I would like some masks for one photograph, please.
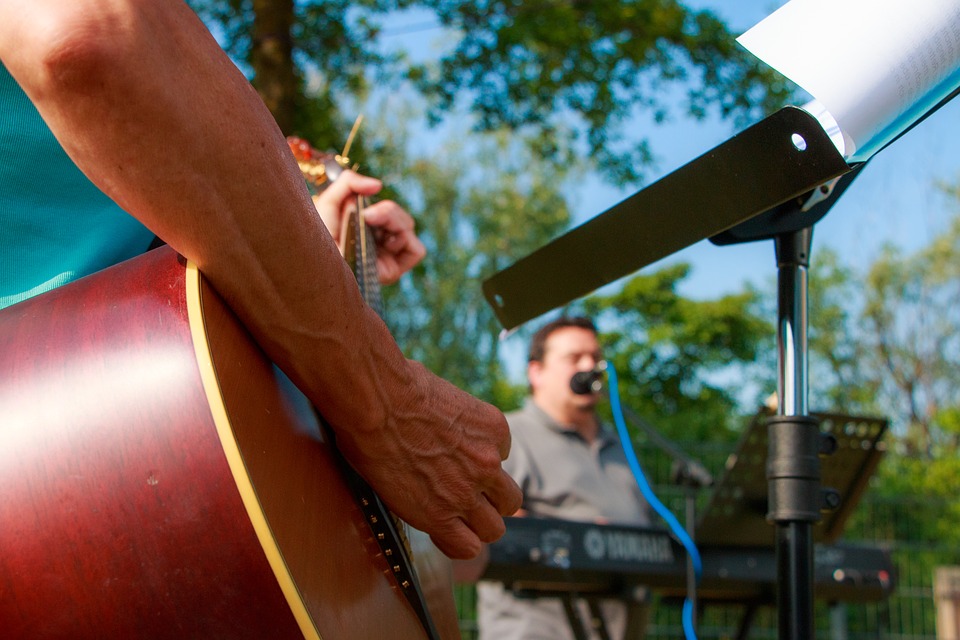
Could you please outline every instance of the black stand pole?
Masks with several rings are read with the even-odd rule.
[[[778,308],[777,331],[778,355],[778,415],[769,421],[769,452],[767,466],[769,505],[767,519],[776,525],[776,554],[779,580],[777,597],[780,640],[808,640],[813,638],[813,544],[812,525],[820,518],[820,501],[819,430],[817,421],[808,415],[807,342],[807,274],[812,237],[812,227],[786,233],[775,238],[778,273]]]
[[[563,606],[572,632],[575,640],[588,640],[587,632],[585,630],[577,610],[576,597],[576,593],[567,593],[560,597]]]

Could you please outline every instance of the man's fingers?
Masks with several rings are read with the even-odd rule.
[[[474,507],[465,513],[465,518],[453,518],[443,523],[430,527],[430,533],[435,545],[450,558],[468,559],[476,556],[480,551],[483,543],[491,543],[501,538],[506,530],[502,515],[512,515],[521,507],[521,492],[514,480],[504,472],[500,481],[492,490],[479,496]]]
[[[379,180],[358,174],[349,170],[343,172],[337,179],[329,183],[323,191],[313,197],[314,205],[325,225],[335,241],[339,241],[342,223],[347,211],[355,207],[357,195],[372,195],[380,191],[382,184]],[[340,247],[342,254],[344,247]]]
[[[503,518],[496,508],[483,496],[480,502],[470,513],[468,517],[467,523],[470,528],[481,541],[488,543],[498,540],[505,533],[505,526]]]
[[[366,208],[364,214],[366,223],[377,229],[378,243],[378,273],[381,284],[391,284],[419,263],[426,256],[426,248],[414,231],[415,224],[413,218],[407,212],[393,201],[382,201]]]
[[[511,515],[517,511],[522,505],[522,493],[520,488],[510,475],[505,472],[501,472],[501,476],[496,483],[487,490],[484,494],[487,500],[500,515],[507,516]]]
[[[482,548],[482,543],[479,537],[460,519],[451,520],[448,526],[441,528],[435,528],[430,535],[432,541],[439,550],[449,557],[455,559],[471,559],[477,556]]]
[[[449,521],[448,526],[432,528],[431,538],[436,546],[449,557],[457,559],[469,559],[475,557],[481,551],[483,543],[491,543],[501,538],[505,532],[505,525],[502,517],[497,511],[486,499],[482,499],[475,508],[471,511],[466,520],[456,519]]]
[[[350,170],[345,170],[324,189],[324,194],[329,193],[334,197],[340,200],[350,195],[362,195],[369,196],[378,193],[382,188],[382,182],[378,179],[362,175]]]
[[[411,231],[400,235],[393,235],[385,239],[384,246],[388,255],[393,258],[400,273],[401,274],[408,271],[422,260],[426,254],[426,248],[420,239]]]
[[[364,213],[367,223],[382,230],[386,234],[399,234],[407,232],[413,232],[415,225],[414,218],[396,202],[389,200],[382,200],[367,206]]]

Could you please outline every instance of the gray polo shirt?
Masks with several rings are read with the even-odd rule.
[[[534,516],[593,522],[599,520],[631,525],[645,525],[650,523],[650,508],[637,486],[617,436],[609,427],[602,425],[597,439],[589,444],[575,429],[557,424],[529,398],[523,408],[507,415],[512,437],[512,448],[503,466],[519,485],[524,495],[523,508]]]
[[[602,521],[631,525],[645,525],[650,523],[650,508],[638,488],[616,434],[604,425],[594,443],[588,443],[575,429],[558,424],[528,398],[523,408],[507,415],[513,446],[503,468],[518,482],[524,494],[523,507],[532,516],[581,521]],[[516,598],[499,583],[482,582],[477,585],[480,640],[572,640],[573,635],[559,600],[554,598],[526,599]],[[647,608],[637,603],[629,608],[619,602],[606,600],[602,605],[605,621],[613,638],[642,638]],[[598,637],[590,630],[591,639]]]

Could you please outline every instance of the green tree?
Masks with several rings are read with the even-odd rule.
[[[960,405],[960,319],[956,307],[960,294],[960,217],[943,233],[914,255],[905,256],[888,246],[866,275],[866,297],[863,316],[868,338],[866,347],[871,351],[879,399],[896,416],[903,431],[899,442],[906,454],[929,459],[941,457],[943,451],[956,455],[960,440],[954,426]]]
[[[435,118],[461,100],[468,100],[482,130],[529,127],[538,133],[539,153],[549,156],[564,122],[574,113],[582,127],[571,132],[576,136],[584,133],[587,153],[608,176],[618,183],[639,181],[653,154],[646,140],[625,142],[619,125],[644,111],[660,122],[676,109],[699,119],[714,105],[723,116],[753,117],[782,105],[791,91],[784,79],[759,63],[737,45],[727,26],[712,11],[692,9],[675,0],[587,0],[486,0],[478,2],[426,1],[422,4],[434,10],[443,25],[463,35],[454,48],[434,65],[413,66],[408,74],[425,94],[435,99]]]
[[[811,276],[811,360],[811,387],[818,389],[816,398],[833,404],[825,409],[887,416],[892,423],[886,458],[878,470],[874,489],[882,498],[916,498],[909,518],[890,519],[887,537],[899,540],[960,541],[960,509],[955,498],[960,490],[960,321],[955,305],[960,296],[960,215],[941,234],[915,252],[907,254],[889,245],[862,274],[841,265],[833,252],[823,251],[815,258]],[[948,191],[960,202],[960,191],[955,187]]]
[[[339,141],[345,128],[338,109],[345,99],[363,100],[372,83],[406,79],[432,100],[431,116],[436,121],[456,107],[465,106],[477,116],[476,126],[483,131],[522,130],[540,156],[558,161],[574,139],[582,140],[581,152],[617,182],[637,182],[652,153],[646,140],[626,141],[621,127],[627,119],[646,112],[659,122],[674,111],[701,118],[713,104],[721,115],[753,119],[785,102],[791,90],[786,81],[737,46],[727,26],[710,11],[690,9],[676,0],[549,0],[454,2],[435,0],[300,0],[190,0],[192,7],[220,33],[226,50],[243,65],[286,133],[294,133],[316,141]],[[456,45],[435,62],[416,63],[383,54],[379,39],[392,15],[409,8],[430,12],[448,33],[456,35]]]
[[[755,406],[764,389],[750,389],[751,371],[760,353],[770,348],[774,334],[771,322],[757,312],[758,294],[749,290],[711,300],[694,300],[681,296],[676,289],[689,274],[689,265],[679,264],[631,279],[616,293],[592,296],[583,303],[587,313],[600,319],[605,330],[603,337],[609,359],[617,369],[621,382],[620,395],[633,409],[659,426],[668,437],[688,442],[730,442],[740,427],[739,418],[743,404]]]
[[[244,70],[285,133],[299,135],[322,146],[335,146],[343,141],[354,118],[353,114],[341,115],[340,106],[345,98],[363,98],[373,75],[370,69],[386,71],[391,62],[390,58],[378,54],[374,45],[379,27],[370,19],[398,7],[398,2],[375,0],[338,1],[331,0],[296,2],[292,0],[187,0],[202,19],[211,27],[226,51]]]
[[[368,147],[377,153],[388,172],[384,178],[397,187],[397,197],[417,220],[417,230],[429,254],[410,276],[384,291],[388,324],[409,357],[417,359],[447,380],[504,408],[515,406],[523,389],[513,387],[505,377],[499,349],[500,326],[481,292],[481,280],[548,241],[569,225],[569,211],[559,188],[569,167],[553,164],[531,156],[524,144],[507,135],[477,135],[449,144],[433,154],[419,156],[403,151],[411,146],[402,122],[408,115],[404,109],[381,110],[370,127]]]
[[[880,411],[876,401],[877,379],[864,364],[869,358],[868,348],[863,339],[861,310],[864,299],[863,282],[851,268],[841,263],[839,255],[830,248],[814,250],[809,279],[808,299],[809,303],[809,390],[810,404],[813,409],[857,415],[875,415]]]

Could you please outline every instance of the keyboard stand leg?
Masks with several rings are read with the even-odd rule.
[[[757,604],[753,603],[748,603],[745,608],[738,632],[736,636],[736,640],[747,640],[755,615],[759,608]]]
[[[587,602],[588,602],[593,623],[593,627],[597,632],[601,640],[611,640],[610,636],[607,629],[601,608],[598,601],[594,598],[590,598]]]
[[[588,636],[576,607],[575,597],[571,592],[560,596],[562,602],[572,631],[574,636],[575,640],[588,640]]]

